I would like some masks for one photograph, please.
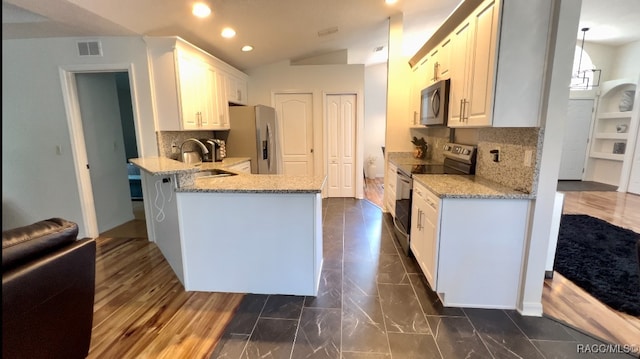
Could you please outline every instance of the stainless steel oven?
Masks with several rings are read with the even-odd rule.
[[[399,236],[408,242],[408,237],[410,232],[411,214],[412,186],[412,179],[410,174],[407,174],[401,170],[397,170],[396,195],[396,202],[394,223]]]
[[[439,174],[462,175],[471,175],[475,173],[476,146],[448,143],[443,148],[445,158],[443,164],[405,163],[397,163],[396,199],[394,223],[394,232],[397,239],[405,254],[409,255],[410,251],[409,247],[411,226],[412,178],[413,174]]]

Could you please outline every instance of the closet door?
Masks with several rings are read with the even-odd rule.
[[[328,137],[327,141],[328,149],[328,197],[355,197],[355,163],[356,105],[356,95],[352,94],[347,95],[331,95],[327,96],[326,114],[327,114]]]

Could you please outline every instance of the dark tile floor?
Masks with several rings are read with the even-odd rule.
[[[522,317],[516,311],[457,308],[445,308],[429,287],[414,261],[400,253],[393,237],[390,216],[382,214],[379,208],[364,200],[333,198],[323,202],[324,264],[318,297],[249,294],[245,296],[232,321],[226,329],[211,358],[251,359],[256,358],[339,358],[343,359],[480,358],[630,358],[630,355],[593,353],[609,347],[596,346],[604,343],[548,318]],[[588,353],[577,353],[580,348]]]

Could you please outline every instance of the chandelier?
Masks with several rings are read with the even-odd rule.
[[[586,32],[590,29],[587,27],[585,27],[580,30],[583,32],[582,39],[581,48],[577,70],[572,75],[570,89],[585,90],[590,89],[593,87],[598,87],[600,80],[601,70],[593,68],[589,69],[582,69],[582,60],[584,52],[584,45]]]

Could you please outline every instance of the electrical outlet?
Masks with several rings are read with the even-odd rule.
[[[527,167],[531,167],[532,163],[533,150],[526,150],[524,154],[524,166]]]

